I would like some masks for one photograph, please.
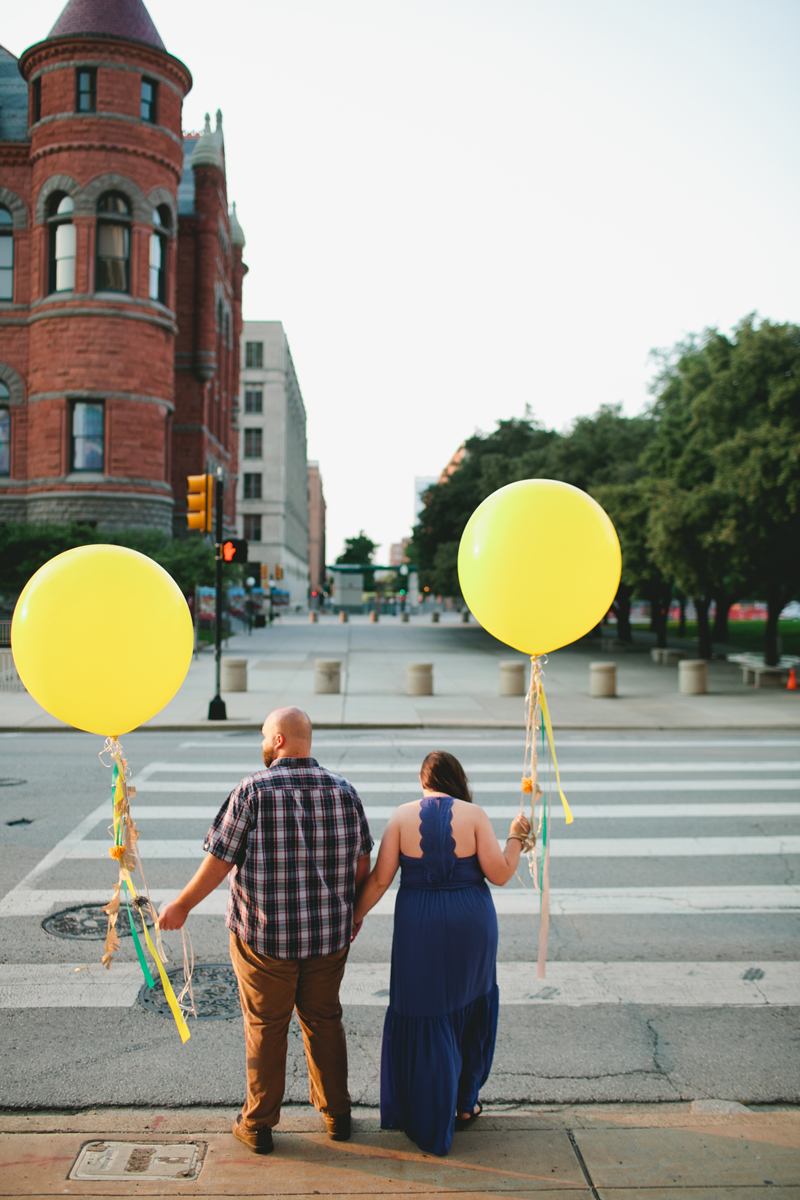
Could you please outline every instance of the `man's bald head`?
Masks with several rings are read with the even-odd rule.
[[[262,752],[265,766],[269,767],[274,759],[280,757],[305,758],[310,756],[312,736],[312,724],[307,714],[298,707],[291,706],[274,710],[267,717],[262,728]]]

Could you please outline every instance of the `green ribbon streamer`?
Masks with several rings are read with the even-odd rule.
[[[129,897],[129,889],[126,882],[126,904],[129,922],[139,963],[148,986],[151,988],[155,986],[155,982],[148,966],[138,935],[132,915]],[[140,912],[140,914],[144,923],[144,916]]]
[[[542,812],[543,819],[542,828],[541,863],[540,868],[540,916],[542,911],[543,899],[543,892],[545,861],[545,856],[547,845],[548,832],[547,823],[547,798],[543,789],[542,800],[543,807]],[[544,763],[546,748],[544,722],[542,722],[542,762]]]

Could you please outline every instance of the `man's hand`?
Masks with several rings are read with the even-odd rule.
[[[358,922],[354,922],[352,929],[351,938],[351,943],[354,941],[362,926],[363,920]]]
[[[180,929],[184,924],[188,916],[189,909],[180,904],[176,900],[166,904],[159,914],[159,926],[161,930],[167,931]]]

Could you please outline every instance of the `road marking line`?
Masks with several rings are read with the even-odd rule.
[[[640,780],[565,781],[565,788],[571,793],[598,794],[626,792],[667,792],[671,793],[713,791],[800,791],[800,781],[793,779],[773,779],[687,780],[686,779]],[[163,781],[151,779],[137,786],[138,794],[198,794],[215,793],[223,798],[239,785],[240,779],[215,782],[199,781]],[[359,794],[392,794],[419,795],[419,782],[359,781],[355,786]],[[480,781],[471,785],[474,794],[521,794],[520,783],[503,781],[491,782]]]
[[[535,962],[501,962],[496,965],[501,1005],[581,1006],[603,1004],[632,1004],[656,1007],[800,1006],[800,963],[794,962],[549,962],[546,981],[538,978]],[[93,964],[90,970],[75,970],[85,964],[0,964],[0,1008],[129,1008],[135,1003],[143,979],[136,963],[115,963],[109,972]],[[351,963],[347,966],[340,995],[343,1005],[387,1007],[390,978],[390,963]]]
[[[551,839],[550,855],[559,858],[590,858],[701,857],[770,856],[800,854],[800,836],[730,837],[594,838],[572,838],[569,834]],[[153,839],[141,838],[138,847],[143,859],[200,859],[204,854],[202,839]],[[109,841],[82,840],[72,847],[66,857],[70,859],[92,859],[98,861],[108,859]],[[376,839],[373,856],[377,855],[380,841]],[[498,839],[498,844],[504,846],[504,839]]]
[[[773,747],[791,749],[800,747],[800,738],[761,738],[753,737],[705,739],[686,738],[680,739],[582,739],[571,732],[554,725],[561,744],[576,748],[655,749],[664,747],[677,748],[697,747],[741,750],[745,747]],[[313,739],[312,750],[325,749],[373,749],[431,747],[431,742],[439,742],[443,747],[512,748],[524,749],[524,730],[514,739],[497,739],[490,734],[466,739],[462,737],[448,737],[446,730],[432,729],[426,737],[412,739],[382,739],[369,740],[369,735],[344,729],[335,741]],[[223,749],[239,752],[242,748],[261,747],[263,741],[238,738],[223,741],[224,735],[219,737],[210,736],[204,741],[187,741],[179,744],[179,749]]]
[[[638,887],[550,889],[552,915],[703,915],[723,913],[740,914],[766,913],[781,914],[800,914],[800,885],[757,886]],[[0,917],[43,916],[62,908],[87,904],[106,904],[109,897],[109,889],[39,889],[10,893],[0,901]],[[498,915],[537,915],[539,908],[539,895],[533,889],[528,874],[523,872],[527,887],[490,888]],[[192,915],[223,916],[226,910],[228,891],[223,885],[198,905]],[[383,896],[370,915],[389,916],[393,914],[397,891],[395,887]],[[150,896],[157,905],[171,901],[179,894],[180,888],[151,888]]]
[[[559,763],[561,774],[574,773],[644,773],[709,772],[800,772],[800,759],[789,760],[684,762],[650,762],[646,763],[620,762]],[[148,779],[153,773],[200,774],[239,771],[245,776],[263,772],[263,766],[252,763],[194,763],[186,764],[159,762],[148,765]],[[418,768],[411,764],[346,763],[336,774],[370,772],[411,775],[414,779],[414,786],[418,786]],[[520,764],[464,764],[465,773],[521,773]]]
[[[585,819],[670,819],[679,817],[716,818],[741,817],[758,819],[768,816],[800,816],[800,801],[760,801],[755,803],[743,802],[724,802],[616,804],[580,804],[571,806],[573,816]],[[138,824],[148,820],[213,820],[219,811],[218,805],[135,805],[133,815]],[[503,805],[481,805],[482,810],[492,819],[512,819],[519,810],[519,805],[507,804]],[[385,820],[393,816],[397,806],[368,805],[363,806],[369,820]]]

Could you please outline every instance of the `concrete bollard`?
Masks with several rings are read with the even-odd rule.
[[[340,610],[339,615],[339,623],[348,623],[349,618],[349,614],[344,610]]]
[[[707,664],[705,660],[698,660],[684,659],[678,663],[679,673],[679,693],[683,695],[694,695],[707,694]]]
[[[461,615],[461,624],[469,624],[470,614],[468,610],[464,610]]]
[[[499,695],[504,696],[524,696],[526,691],[525,680],[525,661],[501,661],[499,665]]]
[[[409,663],[407,669],[407,694],[411,696],[433,695],[433,665],[429,663]]]
[[[663,664],[663,656],[664,652],[663,648],[651,648],[650,653],[652,662],[658,664]]]
[[[590,667],[590,697],[616,697],[616,664],[607,662],[591,662]]]
[[[371,611],[369,614],[369,623],[379,623],[379,614],[375,611]]]
[[[440,614],[438,611],[434,611],[431,616],[432,623],[439,623],[440,619]]]
[[[341,662],[337,660],[315,660],[315,669],[314,690],[316,694],[338,694],[341,689]]]
[[[318,623],[318,611],[311,610],[309,613],[309,624],[313,624]]]
[[[220,686],[222,692],[247,692],[247,659],[227,659],[223,658],[221,662],[221,682]]]
[[[408,612],[402,612],[401,615],[401,623],[409,623],[410,618]]]

